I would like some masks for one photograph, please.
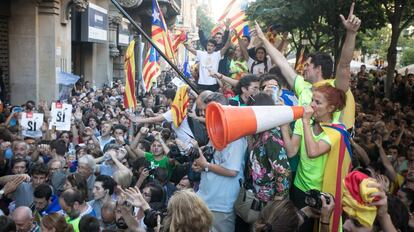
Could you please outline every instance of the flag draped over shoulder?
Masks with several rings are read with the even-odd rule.
[[[230,30],[236,30],[237,34],[238,35],[231,38],[231,39],[234,44],[237,40],[237,37],[244,35],[247,33],[243,33],[247,27],[248,29],[248,24],[246,18],[245,12],[244,12],[247,6],[247,1],[243,0],[231,0],[229,4],[226,7],[223,13],[220,17],[218,21],[221,24],[219,24],[214,28],[213,29],[211,33],[213,35],[220,31],[224,30],[225,26],[224,22],[228,19],[230,20]]]
[[[135,40],[132,40],[129,45],[126,52],[125,56],[125,60],[124,69],[126,81],[124,97],[124,104],[125,108],[135,108],[137,103],[135,93],[135,61],[134,52],[135,44]]]
[[[152,0],[152,21],[151,34],[152,40],[157,47],[166,55],[168,59],[174,59],[174,54],[171,41],[168,32],[165,21],[159,6],[157,0]],[[150,46],[147,53],[144,61],[143,74],[144,90],[149,91],[153,84],[160,73],[159,58],[160,55],[158,53],[152,46]]]
[[[174,99],[171,107],[173,120],[174,126],[178,128],[181,124],[187,115],[187,111],[189,103],[188,85],[183,85],[178,89]]]
[[[329,193],[334,197],[335,203],[335,207],[331,218],[329,231],[336,232],[342,231],[342,223],[341,221],[342,209],[343,181],[351,169],[351,154],[352,154],[350,142],[350,136],[343,124],[323,124],[322,126],[323,130],[328,136],[331,143],[331,148],[326,162],[323,181],[322,192]]]

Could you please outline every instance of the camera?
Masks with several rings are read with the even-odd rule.
[[[325,199],[327,204],[330,204],[330,199],[329,194],[321,192],[319,190],[311,189],[313,190],[306,191],[305,194],[305,204],[313,208],[317,209],[321,209],[322,207],[322,202],[321,197],[322,195]]]
[[[167,214],[167,209],[160,210],[162,211],[151,209],[147,209],[149,210],[144,211],[145,217],[144,216],[144,221],[145,225],[149,228],[153,228],[157,226],[157,217],[160,216],[161,218],[161,225],[163,220]]]
[[[150,176],[154,175],[156,171],[157,168],[155,167],[147,167],[148,172]]]

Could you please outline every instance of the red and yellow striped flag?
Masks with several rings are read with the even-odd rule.
[[[183,85],[178,89],[174,99],[171,107],[173,119],[174,126],[177,128],[179,127],[187,115],[187,111],[189,103],[188,85]]]
[[[214,28],[213,29],[211,33],[213,35],[222,30],[225,28],[224,22],[225,22],[227,18],[231,23],[230,24],[230,30],[236,30],[236,35],[231,38],[232,43],[236,43],[237,41],[237,37],[241,36],[243,33],[243,28],[247,26],[249,26],[248,25],[244,11],[245,6],[245,1],[239,0],[232,0],[227,6],[219,19],[220,24],[218,25]]]
[[[125,81],[124,104],[125,108],[135,108],[137,103],[135,93],[135,59],[134,54],[135,40],[132,40],[129,45],[126,52],[125,56],[125,60],[124,69],[126,81]]]

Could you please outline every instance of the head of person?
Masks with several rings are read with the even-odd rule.
[[[101,123],[101,136],[109,136],[111,134],[112,130],[112,123],[109,121],[105,121]]]
[[[20,157],[17,157],[12,159],[12,174],[25,174],[27,171],[27,162],[29,162],[25,159]]]
[[[165,195],[163,187],[159,184],[155,182],[149,182],[144,186],[142,190],[142,194],[145,200],[149,203],[153,203],[164,202],[165,198]]]
[[[56,139],[58,140],[53,140],[50,144],[50,149],[53,154],[56,154],[62,157],[64,156],[67,150],[68,144],[62,139]]]
[[[208,54],[210,54],[214,52],[216,48],[218,43],[217,42],[217,41],[213,39],[209,39],[207,42],[206,50]]]
[[[279,84],[280,88],[284,89],[288,89],[289,87],[288,83],[287,83],[286,79],[282,73],[279,67],[275,66],[271,68],[270,69],[268,73],[269,75],[273,75],[273,76]],[[265,75],[260,78],[264,79],[267,75]]]
[[[334,112],[342,110],[345,106],[346,101],[346,97],[345,93],[341,90],[330,85],[323,85],[315,88],[314,87],[312,101],[310,106],[314,109],[313,117],[316,121],[321,122],[321,120],[332,120],[332,116]]]
[[[128,211],[132,213],[133,212],[133,208],[132,206],[127,204],[128,205],[120,205],[118,201],[116,202],[115,213],[115,223],[117,228],[120,229],[124,230],[128,229],[128,226],[124,218],[122,207],[126,207]]]
[[[93,174],[95,170],[96,164],[94,157],[91,155],[85,155],[78,159],[78,173],[82,175],[85,179],[89,178]]]
[[[155,156],[158,157],[164,155],[164,152],[162,144],[158,140],[154,140],[151,144],[150,149],[151,153]]]
[[[62,170],[64,168],[64,164],[61,160],[57,159],[53,159],[48,162],[49,176],[52,176],[54,172],[56,172]]]
[[[127,154],[126,150],[121,145],[117,144],[110,143],[106,145],[105,145],[104,149],[104,153],[110,156],[113,155],[121,162],[124,160]],[[112,163],[112,160],[108,160],[111,161]]]
[[[176,94],[176,92],[175,90],[171,88],[167,88],[167,89],[163,91],[161,97],[161,101],[162,105],[166,106],[170,106],[174,99]]]
[[[63,187],[65,191],[70,190],[70,189],[79,191],[81,193],[81,197],[80,204],[83,204],[87,198],[88,197],[88,193],[87,182],[86,180],[81,174],[77,173],[70,173],[66,178],[66,180]]]
[[[1,216],[0,217],[0,231],[9,232],[16,232],[16,225],[14,221],[10,218],[4,215],[3,215]]]
[[[29,152],[29,146],[25,141],[19,140],[17,140],[13,142],[12,145],[13,156],[16,157],[26,158]]]
[[[69,144],[71,139],[71,135],[70,132],[66,131],[65,131],[61,133],[59,138],[63,140],[67,145]]]
[[[262,76],[260,82],[260,90],[269,95],[270,96],[272,96],[274,94],[272,89],[275,87],[279,89],[280,89],[277,76],[272,74],[266,74]]]
[[[266,58],[267,54],[266,49],[263,47],[257,47],[255,50],[255,56],[256,60],[260,62],[264,62]]]
[[[93,129],[97,128],[100,124],[100,120],[95,116],[94,117],[93,115],[89,117],[87,123],[87,125]]]
[[[120,137],[124,137],[124,136],[127,131],[128,130],[126,126],[119,124],[118,124],[113,127],[113,134],[115,137],[116,138]]]
[[[15,223],[17,231],[20,232],[29,232],[33,226],[34,218],[31,209],[25,206],[20,206],[15,209],[12,214],[12,219]]]
[[[408,146],[407,154],[407,158],[409,161],[413,161],[414,159],[414,143],[410,143]]]
[[[189,179],[187,175],[183,177],[176,186],[177,191],[178,190],[182,190],[191,189],[193,188],[193,184]]]
[[[208,208],[205,202],[195,193],[191,190],[182,190],[175,193],[171,198],[168,204],[167,211],[167,215],[164,221],[164,227],[169,231],[190,231],[194,230],[202,232],[206,232],[210,231],[212,224],[213,220],[213,216],[211,212]]]
[[[98,219],[97,218],[90,215],[86,215],[82,217],[79,223],[79,231],[82,232],[100,232],[100,224]]]
[[[360,72],[365,72],[366,70],[366,64],[365,66],[364,64],[360,66]]]
[[[284,200],[280,201],[271,201],[262,209],[256,222],[255,228],[257,232],[294,232],[298,229],[300,222],[300,218],[297,212],[296,208],[292,202],[288,200]]]
[[[248,98],[257,94],[260,90],[260,79],[255,75],[246,75],[240,79],[235,88],[235,93],[238,95],[243,96],[248,99]]]
[[[132,172],[129,170],[121,169],[123,170],[118,170],[114,172],[113,177],[113,178],[117,185],[121,187],[122,189],[126,189],[126,188],[130,187],[132,180]]]
[[[33,201],[36,211],[41,212],[47,209],[47,208],[52,202],[52,188],[47,184],[41,184],[34,189],[33,196],[34,196]]]
[[[104,105],[100,102],[94,102],[92,106],[92,109],[93,113],[97,114],[98,113],[102,112],[104,109]]]
[[[332,77],[333,69],[333,61],[330,55],[329,55],[325,53],[311,53],[313,54],[309,54],[306,60],[304,67],[304,78],[311,83],[315,83],[320,80],[323,79],[328,79]]]
[[[111,196],[114,192],[116,185],[117,185],[113,178],[109,176],[105,175],[99,175],[95,180],[93,191],[93,196],[95,200],[101,200]]]
[[[36,164],[32,167],[31,174],[32,184],[34,188],[35,188],[40,185],[46,183],[46,182],[48,178],[49,171],[47,165],[42,163],[40,164]]]
[[[64,216],[58,213],[50,213],[52,214],[45,215],[41,220],[41,231],[44,232],[73,232],[73,228],[72,225],[68,224],[66,221]]]
[[[214,36],[213,38],[216,42],[216,44],[222,44],[223,42],[223,33],[221,32],[217,32]]]
[[[264,106],[275,105],[275,103],[272,97],[266,93],[264,92],[260,92],[260,93],[252,97],[252,101],[249,102],[249,105],[254,106]]]
[[[72,219],[79,217],[81,210],[81,206],[83,202],[83,198],[82,194],[79,190],[75,189],[66,189],[61,195],[59,199],[59,203],[63,211]]]
[[[104,202],[101,209],[101,215],[103,227],[115,224],[115,210],[116,206],[115,202],[111,201]]]
[[[132,167],[132,169],[134,176],[139,177],[139,176],[143,170],[151,165],[151,164],[145,157],[141,157],[139,158],[133,162]]]

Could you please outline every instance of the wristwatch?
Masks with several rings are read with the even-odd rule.
[[[209,167],[210,163],[207,163],[206,167],[204,169],[205,172],[209,172]]]

